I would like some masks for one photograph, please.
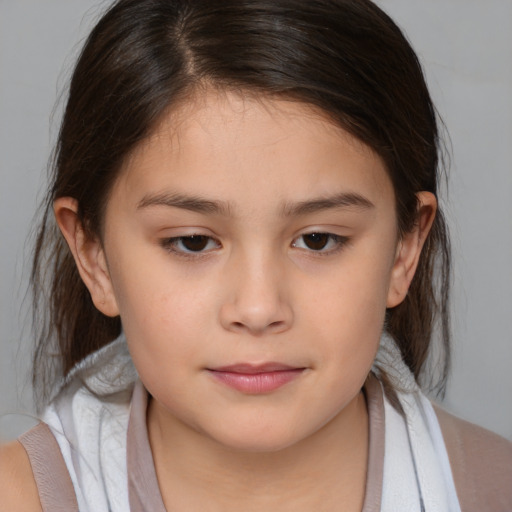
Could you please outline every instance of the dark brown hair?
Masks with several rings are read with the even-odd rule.
[[[73,74],[55,154],[43,218],[37,238],[32,275],[35,331],[38,336],[34,364],[34,387],[43,401],[58,377],[66,374],[76,363],[120,334],[120,318],[107,318],[94,308],[88,291],[81,280],[69,250],[54,221],[51,204],[57,197],[70,196],[78,200],[79,218],[91,236],[101,236],[102,215],[111,188],[128,154],[150,133],[164,113],[198,89],[200,84],[280,97],[313,105],[378,153],[386,165],[395,190],[398,225],[401,234],[411,229],[417,220],[417,191],[438,193],[439,169],[439,141],[436,114],[417,57],[401,31],[387,15],[368,0],[118,0],[110,7],[88,37]],[[449,325],[447,308],[449,287],[449,243],[442,211],[438,212],[406,300],[387,312],[386,331],[396,340],[405,361],[418,380],[422,375],[435,331],[444,353],[438,384],[444,386],[449,364]]]

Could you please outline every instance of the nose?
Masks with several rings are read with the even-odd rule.
[[[257,336],[280,333],[289,329],[293,321],[293,312],[286,284],[285,273],[276,259],[270,256],[254,255],[231,263],[225,279],[225,299],[220,309],[220,320],[223,327],[229,331],[241,333],[245,332]]]

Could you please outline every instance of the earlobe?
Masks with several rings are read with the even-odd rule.
[[[387,308],[391,308],[400,304],[405,298],[412,280],[414,276],[425,241],[429,233],[435,218],[437,207],[437,201],[434,195],[430,192],[422,191],[417,194],[418,204],[417,222],[412,230],[402,236],[398,244],[392,271],[387,300]]]
[[[113,289],[103,248],[100,240],[96,237],[92,238],[87,235],[78,217],[78,202],[72,197],[62,197],[55,200],[53,206],[56,221],[71,251],[81,278],[88,289],[95,307],[104,314],[111,317],[118,316],[119,312]]]

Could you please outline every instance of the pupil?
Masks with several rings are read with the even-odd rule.
[[[200,235],[193,235],[195,236],[183,237],[182,240],[182,244],[187,250],[195,252],[203,250],[206,246],[208,242],[208,237]]]
[[[307,247],[313,250],[320,250],[324,248],[327,244],[329,240],[329,235],[325,233],[311,233],[313,234],[304,235],[304,240]]]

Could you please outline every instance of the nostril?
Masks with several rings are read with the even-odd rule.
[[[224,329],[239,333],[248,332],[258,336],[264,333],[271,333],[276,334],[289,328],[293,322],[293,315],[288,304],[275,304],[271,303],[261,304],[255,306],[254,303],[245,304],[234,301],[223,304],[219,312],[219,320]]]
[[[231,322],[231,328],[236,331],[242,331],[247,330],[254,333],[271,332],[278,332],[286,326],[286,322],[282,321],[276,321],[268,324],[264,326],[257,326],[250,323],[246,323],[238,321]]]

